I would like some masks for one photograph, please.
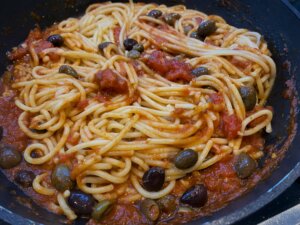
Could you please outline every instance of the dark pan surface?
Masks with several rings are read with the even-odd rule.
[[[300,76],[296,76],[300,73],[300,20],[279,0],[188,0],[184,1],[160,0],[145,1],[146,2],[164,3],[170,5],[181,3],[190,8],[194,8],[209,14],[217,14],[225,18],[227,22],[235,26],[248,28],[262,33],[269,44],[278,70],[275,86],[270,97],[269,104],[274,107],[275,115],[273,121],[273,133],[265,136],[270,149],[278,149],[279,156],[288,146],[289,149],[281,162],[268,179],[261,182],[251,192],[232,202],[226,207],[210,216],[196,221],[190,224],[229,224],[239,220],[262,207],[273,199],[289,186],[300,174],[300,134],[296,134],[297,121],[299,121],[298,110],[291,105],[297,106],[298,100],[297,90],[300,90]],[[46,1],[34,0],[10,0],[2,2],[0,10],[0,71],[4,71],[8,61],[6,61],[5,52],[25,39],[29,31],[37,23],[43,28],[63,19],[80,15],[88,5],[97,1],[89,0],[50,0]],[[10,223],[23,225],[40,223],[47,224],[62,224],[62,217],[50,213],[38,207],[13,184],[7,181],[4,175],[0,172],[0,217]],[[291,81],[289,86],[291,91],[290,100],[283,98],[283,93],[287,88],[286,81]],[[293,130],[291,124],[295,125]],[[28,204],[32,209],[27,208]]]

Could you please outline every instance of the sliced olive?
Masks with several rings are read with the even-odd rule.
[[[32,183],[35,177],[34,173],[31,171],[25,170],[22,170],[18,171],[15,177],[15,181],[20,185],[25,188],[27,188],[33,185],[32,184]]]
[[[211,20],[206,20],[202,22],[201,22],[197,30],[198,36],[201,37],[205,38],[206,37],[214,33],[217,29],[217,27],[215,21]]]
[[[152,221],[156,221],[158,218],[160,214],[160,210],[158,204],[153,200],[149,199],[145,199],[140,202],[140,209],[143,214],[150,220]]]
[[[144,50],[144,46],[141,44],[136,44],[135,46],[134,44],[133,50],[138,50],[136,51],[143,52]]]
[[[33,158],[39,158],[43,156],[43,152],[40,150],[36,149],[36,150],[31,151],[30,156]]]
[[[87,215],[92,213],[94,205],[95,205],[95,201],[92,196],[92,195],[84,193],[84,192],[76,190],[77,191],[71,191],[71,193],[68,199],[68,203],[71,208],[73,209],[76,214],[83,215]]]
[[[176,205],[176,197],[173,195],[167,195],[157,200],[157,205],[158,203],[159,207],[162,211],[167,213],[174,212],[177,206]]]
[[[205,67],[198,67],[192,70],[192,75],[193,75],[197,77],[201,76],[202,75],[207,75],[209,74],[209,70]]]
[[[256,169],[257,167],[257,162],[250,156],[246,153],[243,152],[238,155],[236,161],[234,165],[235,170],[238,176],[239,177],[243,179],[248,177],[251,176]]]
[[[56,165],[51,175],[51,182],[54,187],[59,191],[63,192],[63,191],[72,189],[73,185],[73,181],[71,180],[70,171],[70,170],[67,165],[63,164],[58,164],[60,165]]]
[[[163,13],[159,10],[151,10],[147,15],[147,16],[155,18],[159,18],[162,14]]]
[[[40,130],[36,129],[32,129],[31,127],[30,131],[34,132],[32,133],[43,134],[47,132],[47,130],[46,129]]]
[[[153,167],[144,173],[144,174],[142,179],[144,188],[149,191],[160,191],[163,186],[165,179],[165,172],[163,168],[159,167]]]
[[[185,35],[186,34],[187,35],[193,28],[193,26],[191,25],[187,25],[183,27]]]
[[[76,70],[72,67],[68,65],[62,65],[61,67],[60,65],[59,72],[60,73],[64,73],[72,76],[76,78],[78,78],[78,74]]]
[[[179,152],[176,156],[174,162],[175,166],[179,169],[187,169],[195,165],[198,160],[198,153],[195,151],[191,149],[186,149],[186,150]]]
[[[2,140],[3,136],[3,128],[4,127],[0,126],[0,142]]]
[[[111,42],[103,42],[99,44],[98,47],[99,51],[102,51],[111,44],[114,44]]]
[[[92,213],[92,218],[97,221],[99,221],[108,214],[111,210],[113,205],[111,201],[107,200],[102,200],[104,201],[101,201],[97,204],[95,206]]]
[[[129,51],[132,50],[135,45],[139,43],[134,39],[128,38],[126,39],[125,39],[123,43],[125,50]]]
[[[16,166],[20,163],[22,158],[21,153],[12,147],[10,146],[5,146],[1,148],[0,153],[0,167],[6,169],[12,168]]]
[[[140,52],[136,50],[131,50],[127,53],[129,54],[127,55],[129,58],[136,59],[140,57]]]
[[[64,41],[63,37],[59,34],[55,34],[50,36],[47,38],[47,41],[51,42],[53,45],[53,46],[57,47],[61,47],[63,45]]]
[[[163,19],[168,25],[173,26],[177,20],[181,18],[181,15],[177,13],[168,13],[170,14],[165,14],[163,17]]]
[[[246,111],[250,111],[255,107],[257,99],[256,100],[257,96],[256,89],[252,86],[243,86],[239,88],[239,92],[241,96],[245,106]]]
[[[193,186],[186,191],[182,196],[180,199],[180,200],[183,204],[187,204],[193,207],[201,207],[205,205],[208,199],[207,190],[207,188],[202,184],[198,184],[194,186]]]

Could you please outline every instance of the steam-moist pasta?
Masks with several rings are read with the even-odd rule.
[[[182,5],[168,7],[163,5],[131,3],[101,3],[90,5],[83,16],[62,21],[36,38],[38,31],[34,31],[21,48],[25,49],[30,56],[27,62],[22,59],[20,63],[15,63],[15,68],[23,70],[22,76],[16,76],[11,86],[16,93],[15,104],[22,111],[18,119],[18,125],[31,141],[23,151],[23,156],[26,163],[47,169],[35,177],[32,187],[35,192],[41,195],[54,196],[55,211],[66,215],[68,219],[73,220],[79,216],[69,200],[73,190],[77,189],[92,196],[97,203],[108,200],[121,204],[134,204],[145,199],[157,200],[169,195],[180,196],[194,184],[186,179],[192,173],[197,173],[201,177],[202,172],[228,158],[236,160],[241,153],[246,154],[249,160],[255,161],[264,155],[263,149],[250,142],[246,142],[247,137],[259,138],[261,131],[271,132],[272,108],[264,107],[275,80],[276,68],[266,43],[259,33],[233,27],[225,22],[223,18],[186,8]],[[59,188],[53,182],[54,167],[61,164],[66,165],[70,173],[70,178],[75,184],[66,188]],[[145,174],[151,169],[160,168],[163,172],[163,185],[155,192],[145,184]],[[195,153],[196,161],[186,168],[178,168],[181,162],[175,163],[181,152],[188,149]],[[210,30],[201,30],[207,21],[213,23]],[[12,59],[17,59],[18,48],[11,52]],[[194,206],[181,199],[177,204]],[[208,200],[212,191],[209,187],[204,187],[208,189]],[[185,189],[178,194],[179,186]],[[207,33],[201,37],[201,32]]]

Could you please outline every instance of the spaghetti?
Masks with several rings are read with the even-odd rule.
[[[18,123],[22,131],[30,138],[31,142],[24,151],[24,158],[27,163],[39,166],[47,165],[50,169],[36,177],[33,182],[33,190],[42,195],[58,196],[55,205],[71,220],[76,219],[76,211],[68,204],[71,188],[59,190],[49,182],[54,166],[65,163],[70,170],[70,177],[76,184],[76,188],[87,194],[91,194],[96,201],[112,200],[124,203],[129,203],[144,199],[159,199],[171,193],[175,193],[176,186],[190,173],[208,168],[227,157],[246,153],[253,159],[258,159],[263,155],[263,151],[243,142],[245,137],[259,134],[263,129],[270,134],[273,113],[270,108],[264,107],[275,80],[276,68],[266,44],[259,33],[233,27],[225,22],[221,17],[213,15],[209,16],[199,11],[188,9],[181,5],[170,7],[152,4],[136,4],[132,2],[127,4],[119,3],[102,3],[90,5],[83,16],[79,18],[70,18],[61,22],[49,31],[49,35],[58,35],[64,40],[61,46],[50,40],[37,39],[26,43],[30,57],[29,72],[15,79],[11,87],[18,93],[14,103],[22,110]],[[157,191],[150,191],[143,184],[144,175],[150,168],[162,168],[165,176],[163,186]],[[197,155],[195,163],[187,168],[181,169],[173,163],[179,153],[187,149],[192,149]],[[241,88],[253,86],[256,93],[253,108],[249,110]],[[213,21],[216,28],[211,34],[201,37],[198,26],[207,21]],[[134,40],[139,47],[130,46],[126,39]],[[165,17],[178,15],[172,23]]]

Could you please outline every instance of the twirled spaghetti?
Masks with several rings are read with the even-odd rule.
[[[42,195],[57,196],[53,203],[57,212],[62,212],[73,221],[77,216],[66,200],[70,195],[71,189],[58,190],[49,182],[55,166],[61,164],[67,165],[70,170],[70,177],[76,184],[76,188],[94,197],[97,201],[112,200],[128,204],[145,198],[152,199],[159,199],[169,194],[177,195],[176,186],[185,184],[186,190],[193,182],[189,183],[184,179],[191,173],[201,171],[229,157],[245,152],[253,159],[258,159],[264,154],[261,148],[244,141],[245,137],[258,135],[263,129],[271,133],[272,110],[265,105],[275,80],[276,68],[266,44],[260,34],[228,25],[221,17],[213,15],[209,16],[199,11],[188,9],[181,5],[170,7],[152,4],[136,4],[132,2],[127,4],[121,3],[100,3],[89,6],[81,18],[68,18],[44,33],[47,37],[32,38],[21,47],[27,49],[30,56],[29,62],[16,63],[15,68],[23,71],[22,75],[16,76],[11,86],[17,93],[14,104],[23,111],[18,118],[19,127],[32,140],[23,153],[26,163],[49,168],[34,179],[33,184],[34,191]],[[157,191],[149,191],[143,184],[142,180],[146,171],[154,167],[158,167],[164,169],[165,177],[163,187]],[[198,154],[197,161],[188,168],[180,169],[173,163],[179,152],[190,148]],[[194,36],[199,25],[207,20],[215,22],[216,30],[202,39]],[[256,96],[252,109],[248,110],[241,88],[250,86],[255,88]],[[142,50],[128,51],[124,43],[125,39],[133,39],[142,46]],[[64,44],[51,43],[49,35],[60,35]],[[173,13],[179,15],[172,25],[164,17]],[[150,15],[151,10],[158,10],[162,15]],[[207,69],[198,76],[199,67]]]

